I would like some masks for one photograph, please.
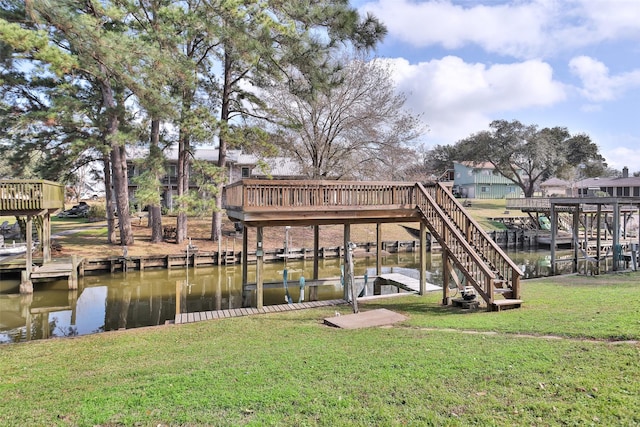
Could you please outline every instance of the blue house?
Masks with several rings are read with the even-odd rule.
[[[458,162],[454,162],[454,192],[461,197],[465,198],[492,199],[510,197],[522,197],[522,191],[514,182],[499,174],[491,163]]]

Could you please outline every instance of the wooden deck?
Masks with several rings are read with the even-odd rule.
[[[314,226],[314,279],[317,271],[318,226],[326,224],[344,224],[344,248],[352,244],[349,237],[351,224],[377,223],[378,254],[380,243],[380,224],[392,222],[417,222],[421,223],[420,240],[421,273],[425,271],[426,265],[424,250],[427,230],[442,249],[445,258],[444,269],[443,303],[450,300],[448,293],[449,276],[455,274],[454,269],[459,270],[490,307],[493,302],[496,284],[500,283],[502,288],[508,287],[511,291],[502,295],[506,298],[519,298],[521,270],[466,211],[460,202],[440,183],[425,185],[418,183],[396,182],[360,182],[317,180],[242,180],[225,187],[225,209],[229,218],[242,223],[246,229],[255,227],[258,257],[257,278],[257,306],[262,307],[263,282],[261,274],[263,250],[262,245],[263,228],[277,226]],[[381,273],[379,258],[376,257],[377,275]],[[247,249],[247,238],[243,236],[243,251]],[[421,274],[420,281],[424,287],[425,276]],[[243,276],[246,277],[246,262],[243,266]],[[344,299],[348,299],[346,288]]]
[[[333,299],[335,300],[316,301],[297,303],[265,306],[261,309],[249,307],[250,308],[241,308],[212,311],[185,313],[176,314],[174,324],[180,324],[191,323],[203,321],[238,317],[261,314],[284,312],[313,308],[333,306],[346,304],[346,301],[342,299]]]
[[[0,215],[9,215],[26,218],[25,223],[26,247],[32,247],[33,225],[34,218],[38,218],[41,224],[40,234],[42,239],[43,261],[46,264],[51,261],[51,214],[64,207],[64,186],[54,182],[43,180],[0,180]],[[20,288],[20,293],[33,293],[33,285],[31,281],[33,260],[31,251],[26,251],[25,269],[22,273]],[[77,289],[77,269],[74,273],[68,273],[70,289]],[[55,277],[64,277],[60,270],[52,271]],[[53,266],[54,270],[59,268]]]

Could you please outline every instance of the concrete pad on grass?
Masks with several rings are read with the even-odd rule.
[[[386,309],[378,309],[374,310],[346,315],[342,315],[324,319],[324,323],[330,326],[346,329],[355,329],[378,326],[384,326],[407,320],[406,316],[394,312]]]

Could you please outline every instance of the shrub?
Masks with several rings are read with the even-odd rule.
[[[106,217],[106,208],[104,205],[100,204],[95,204],[97,205],[93,205],[89,208],[88,217],[90,218],[101,219],[105,219]]]

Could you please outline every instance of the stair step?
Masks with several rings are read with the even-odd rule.
[[[495,300],[492,304],[492,311],[500,311],[504,309],[507,309],[520,308],[523,301],[519,299],[505,299],[501,300]]]

